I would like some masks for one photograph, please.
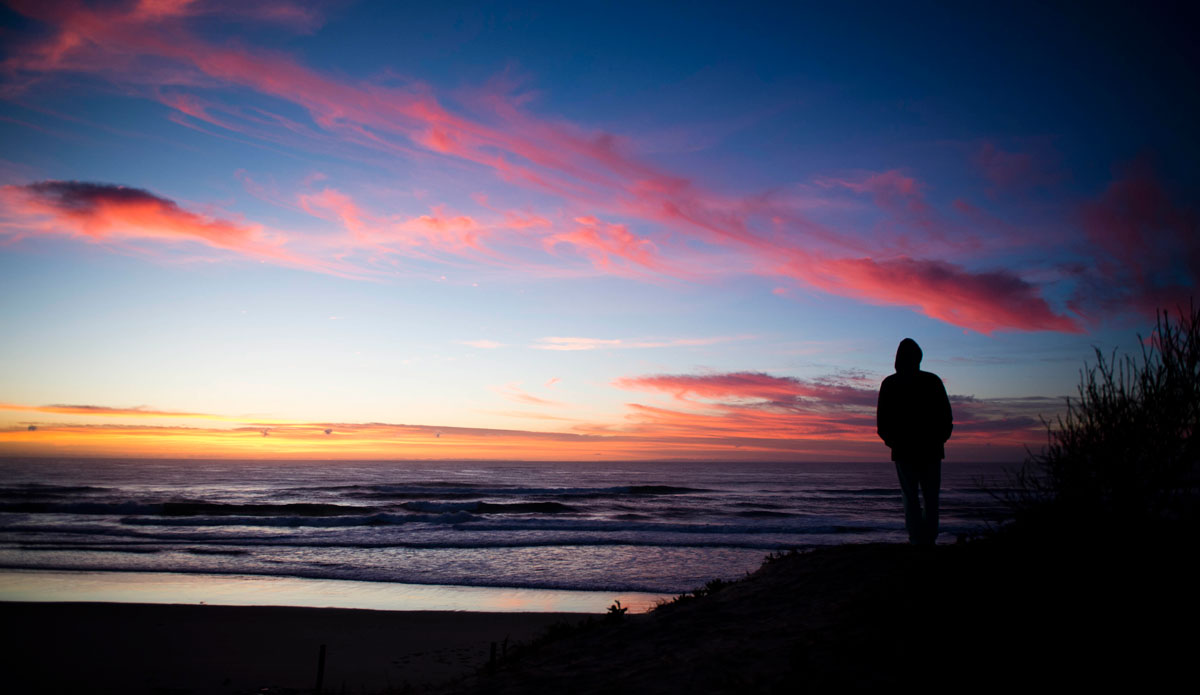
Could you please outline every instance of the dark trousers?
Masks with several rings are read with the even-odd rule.
[[[922,461],[897,461],[896,466],[902,494],[906,528],[911,544],[934,544],[938,533],[938,526],[941,460],[924,460]],[[922,509],[919,493],[924,499],[924,505]]]

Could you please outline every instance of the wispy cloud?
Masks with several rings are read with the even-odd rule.
[[[819,263],[793,263],[788,266],[789,271],[811,285],[834,293],[857,298],[873,304],[915,307],[927,316],[987,334],[999,330],[1053,331],[1076,333],[1084,331],[1077,319],[1057,313],[1039,294],[1039,288],[1009,271],[971,272],[948,262],[899,257],[894,259],[876,260],[868,258],[829,260]]]
[[[563,351],[580,351],[622,347],[623,341],[619,339],[605,339],[574,337],[546,337],[529,346],[535,349]]]
[[[546,406],[565,407],[565,404],[560,402],[535,396],[521,389],[518,382],[511,382],[502,386],[493,388],[495,391],[508,399],[518,403],[529,405]]]
[[[1045,288],[1020,267],[990,267],[991,250],[1007,242],[943,214],[929,198],[930,186],[904,168],[818,178],[806,190],[830,203],[819,207],[832,215],[840,196],[866,200],[881,217],[872,227],[853,217],[819,223],[807,214],[815,207],[774,191],[728,195],[637,156],[628,137],[529,112],[527,96],[503,80],[449,94],[414,80],[353,80],[316,71],[290,55],[209,40],[193,26],[213,6],[190,3],[140,3],[96,6],[51,2],[20,5],[18,11],[43,24],[48,32],[14,44],[1,66],[14,91],[61,73],[92,75],[171,108],[179,122],[304,150],[348,156],[366,152],[377,161],[412,160],[490,171],[503,183],[553,199],[560,214],[505,210],[485,216],[435,205],[417,213],[374,212],[334,187],[296,195],[303,210],[338,225],[340,233],[321,243],[324,254],[298,251],[263,226],[189,212],[145,191],[136,217],[131,202],[110,194],[99,211],[81,218],[59,203],[78,192],[26,189],[58,227],[78,237],[117,236],[114,218],[132,217],[130,228],[143,238],[186,238],[205,245],[326,272],[351,272],[319,259],[337,257],[365,276],[383,258],[399,254],[438,262],[491,264],[525,273],[561,273],[575,261],[603,273],[700,281],[720,274],[751,273],[874,304],[908,308],[935,319],[985,333],[1002,330],[1079,332],[1079,318],[1047,301]],[[1115,184],[1084,218],[1090,232],[1106,250],[1116,250],[1136,227],[1180,236],[1195,230],[1194,216],[1179,215],[1148,197],[1150,189],[1133,181]],[[1112,297],[1124,307],[1161,302],[1196,284],[1196,269],[1187,265],[1188,282],[1162,283],[1179,275],[1179,255],[1144,254],[1125,274],[1146,280],[1137,295]],[[1034,163],[1020,154],[987,147],[976,157],[985,175],[998,186],[1024,178]],[[300,31],[311,31],[321,19],[306,9],[281,1],[244,11],[249,18]],[[236,103],[232,95],[247,89],[302,110],[304,117]],[[964,200],[957,209],[977,210]]]
[[[127,408],[91,405],[67,405],[63,404],[35,406],[9,403],[0,403],[0,410],[62,414],[113,416],[153,417],[200,418],[214,418],[218,416],[201,413],[191,412],[158,410],[144,407],[135,407]]]
[[[461,344],[480,349],[495,349],[504,347],[504,344],[499,342],[487,339],[478,339],[474,340],[463,340],[457,341]]]
[[[537,339],[530,347],[535,349],[561,351],[580,351],[606,349],[641,349],[704,346],[733,341],[750,339],[754,336],[728,336],[697,338],[649,339],[616,339],[577,337],[562,337],[552,336]]]
[[[585,255],[597,268],[616,274],[636,274],[647,273],[680,276],[688,274],[684,267],[673,264],[660,250],[652,240],[634,234],[626,224],[607,223],[591,215],[573,219],[574,229],[546,236],[543,241],[545,248],[555,254],[560,246],[566,245]]]
[[[1200,284],[1200,211],[1178,200],[1159,179],[1147,161],[1137,161],[1127,166],[1098,199],[1085,204],[1079,213],[1090,243],[1086,251],[1092,261],[1074,269],[1080,285],[1072,302],[1073,308],[1094,321],[1115,309],[1132,306],[1146,314],[1184,304]]]
[[[614,386],[629,390],[666,392],[683,401],[689,398],[754,400],[779,406],[800,406],[820,404],[832,406],[875,406],[876,393],[873,387],[864,387],[859,381],[851,382],[829,378],[822,380],[803,380],[798,378],[773,376],[762,372],[738,372],[694,375],[656,375],[620,378],[613,382]]]
[[[66,404],[34,405],[11,403],[0,403],[0,411],[8,411],[62,415],[95,416],[108,419],[133,418],[139,419],[148,418],[170,418],[196,420],[209,420],[229,422],[252,423],[259,426],[268,425],[289,424],[294,421],[248,416],[234,416],[201,412],[164,410],[141,406],[133,407],[118,407],[83,404]]]
[[[991,141],[981,143],[972,160],[982,175],[994,186],[990,193],[994,195],[1000,192],[1022,191],[1030,188],[1051,186],[1063,179],[1063,174],[1054,164],[1044,148],[1033,150],[1007,150]]]
[[[222,218],[185,209],[173,201],[138,188],[102,183],[51,180],[0,188],[0,199],[4,204],[5,225],[0,232],[14,238],[33,236],[66,236],[107,243],[147,243],[169,246],[191,244],[234,253],[254,259],[327,272],[343,273],[349,270],[334,263],[289,250],[286,235],[270,230],[259,224]]]

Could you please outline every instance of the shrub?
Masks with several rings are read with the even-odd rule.
[[[1048,445],[1040,454],[1030,454],[1023,469],[1014,478],[1008,501],[1014,510],[1017,524],[1117,529],[1128,529],[1165,522],[1196,521],[1197,427],[1200,417],[1200,315],[1193,304],[1186,313],[1181,308],[1174,323],[1166,310],[1157,316],[1156,329],[1147,341],[1140,338],[1141,358],[1096,355],[1096,364],[1083,366],[1077,400],[1068,399],[1066,414],[1047,423]]]

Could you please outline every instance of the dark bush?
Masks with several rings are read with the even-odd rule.
[[[1132,531],[1150,524],[1196,523],[1197,477],[1197,436],[1200,408],[1200,315],[1193,304],[1173,321],[1166,310],[1158,316],[1154,333],[1145,341],[1139,335],[1141,358],[1106,356],[1097,349],[1096,364],[1083,366],[1078,399],[1068,399],[1067,413],[1048,423],[1048,446],[1040,452],[1029,456],[1023,469],[1015,477],[1008,500],[1014,510],[1017,527],[1056,527],[1099,532]]]

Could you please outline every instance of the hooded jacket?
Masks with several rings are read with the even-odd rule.
[[[899,344],[895,361],[896,373],[887,377],[880,388],[877,410],[877,432],[891,451],[893,461],[941,460],[945,457],[944,444],[950,437],[953,427],[951,406],[943,383],[936,374],[919,370],[923,352],[914,340],[906,338]]]

